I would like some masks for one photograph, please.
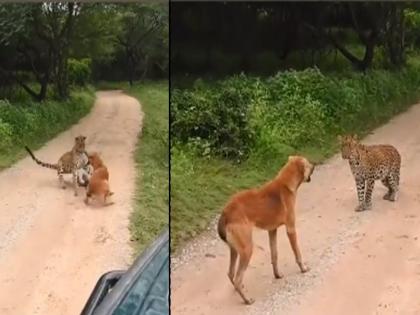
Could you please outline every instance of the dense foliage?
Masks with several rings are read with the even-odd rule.
[[[64,3],[57,2],[53,3],[0,4],[0,86],[18,85],[36,101],[46,100],[48,89],[52,86],[55,91],[54,95],[62,99],[68,98],[71,84],[84,85],[90,77],[99,80],[128,80],[131,84],[134,80],[161,77],[165,77],[168,72],[168,5],[164,3],[130,3],[122,4],[78,3],[72,2]]]
[[[87,89],[82,90],[75,90],[70,93],[70,97],[65,101],[58,101],[54,100],[46,101],[40,104],[29,101],[24,101],[18,105],[10,103],[8,100],[0,100],[0,168],[8,165],[21,155],[24,145],[30,145],[37,146],[48,140],[75,123],[89,112],[93,104],[94,98],[93,90]]]
[[[336,134],[355,131],[367,124],[373,124],[401,110],[395,103],[406,103],[416,95],[420,85],[420,69],[416,66],[408,66],[400,71],[392,72],[381,70],[374,70],[364,74],[355,72],[339,76],[326,75],[315,68],[302,71],[286,71],[266,79],[239,75],[208,85],[198,82],[190,89],[173,91],[171,104],[172,138],[174,144],[185,144],[201,156],[214,155],[242,160],[250,154],[277,154],[286,146],[296,150],[305,146],[319,146]]]
[[[91,59],[89,58],[85,58],[83,59],[70,59],[69,58],[68,63],[69,83],[72,84],[80,86],[84,86],[89,83],[89,82],[91,78]]]

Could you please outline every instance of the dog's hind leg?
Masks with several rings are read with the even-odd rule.
[[[274,276],[276,279],[280,279],[284,276],[278,271],[278,263],[277,244],[277,229],[275,229],[268,232],[269,236],[269,240],[271,255],[271,260]]]
[[[114,204],[114,202],[112,201],[107,200],[107,198],[113,195],[114,193],[109,191],[109,189],[104,195],[104,206],[109,206]]]
[[[239,264],[235,279],[234,280],[234,286],[236,290],[242,298],[244,300],[245,304],[249,305],[253,303],[255,299],[249,298],[247,297],[243,291],[244,287],[243,284],[243,280],[244,274],[249,264],[252,253],[252,248],[247,248],[242,252],[240,253]]]
[[[234,242],[228,242],[232,245],[239,255],[239,263],[235,277],[233,282],[235,289],[239,294],[247,305],[253,304],[254,300],[246,296],[244,292],[243,280],[244,274],[249,264],[253,249],[252,238],[252,228],[247,226],[237,226],[233,229],[230,229],[230,233],[228,233],[228,238]]]
[[[295,256],[296,261],[302,273],[309,271],[309,268],[304,264],[302,260],[302,256],[298,245],[297,239],[297,235],[296,230],[294,224],[292,225],[287,225],[286,227],[288,238]]]
[[[233,285],[234,285],[234,278],[236,266],[238,255],[238,253],[233,246],[229,245],[230,251],[230,261],[228,273],[228,276]]]

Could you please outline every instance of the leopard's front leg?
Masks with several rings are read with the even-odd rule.
[[[372,195],[374,187],[375,182],[373,179],[369,179],[366,184],[365,202],[365,209],[363,210],[367,210],[371,209],[372,205]]]
[[[358,200],[359,203],[355,210],[356,211],[364,211],[365,209],[365,182],[364,178],[360,177],[356,178],[356,184]]]

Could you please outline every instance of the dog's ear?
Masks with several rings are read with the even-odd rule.
[[[343,139],[344,138],[340,135],[338,135],[337,138],[338,142],[341,143]]]
[[[288,158],[288,161],[290,161],[294,159],[296,157],[292,155],[291,154]]]
[[[303,160],[301,159],[297,159],[295,165],[296,163],[299,172],[302,179],[304,179],[305,175],[305,164]]]
[[[353,139],[357,141],[358,139],[358,135],[357,134],[353,134],[352,137]]]

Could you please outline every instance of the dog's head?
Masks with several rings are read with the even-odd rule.
[[[359,142],[358,141],[357,135],[344,135],[342,136],[338,136],[338,139],[341,145],[341,154],[343,159],[349,159],[357,147]]]
[[[99,168],[99,167],[103,166],[103,162],[101,158],[100,158],[98,153],[96,152],[92,152],[88,154],[89,163],[91,164],[94,170]]]
[[[291,163],[294,163],[299,171],[300,174],[303,182],[310,182],[311,180],[311,176],[314,170],[315,166],[315,165],[308,161],[305,157],[301,156],[289,156],[288,160],[290,164]]]

